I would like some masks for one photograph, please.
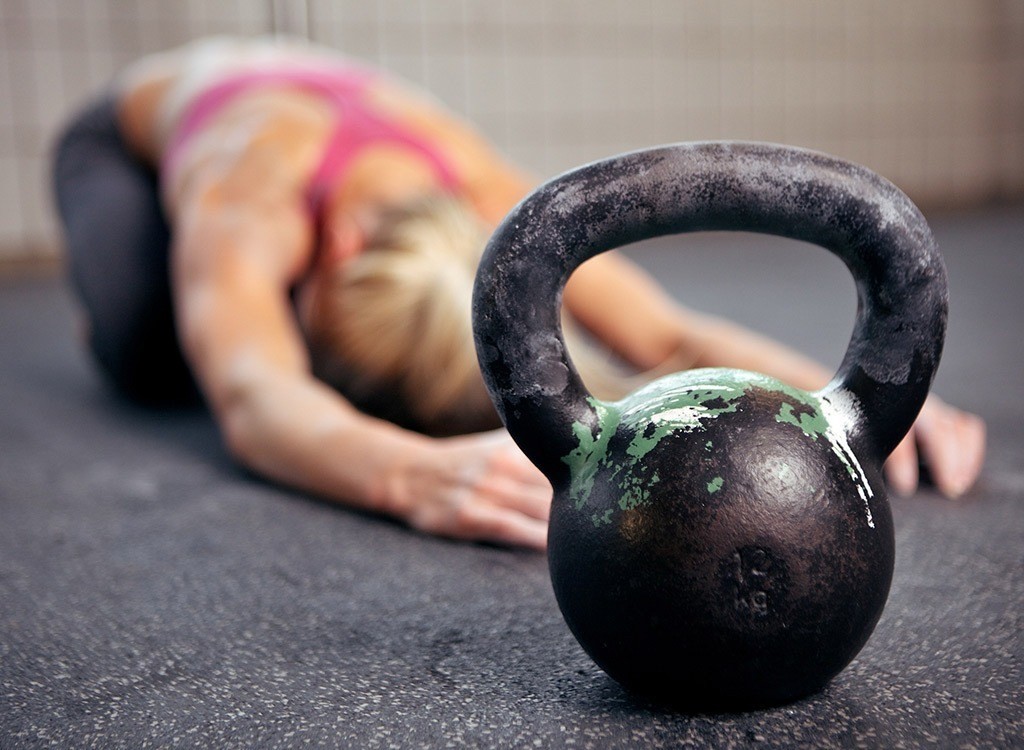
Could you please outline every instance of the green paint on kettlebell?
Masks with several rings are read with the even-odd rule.
[[[596,435],[585,425],[580,422],[574,422],[572,430],[578,441],[578,447],[562,458],[562,462],[569,466],[571,475],[570,496],[578,510],[584,506],[592,491],[595,477],[600,467],[607,462],[607,447],[618,426],[621,416],[613,404],[608,404],[592,397],[587,400],[596,413],[598,426]]]
[[[817,397],[764,375],[736,370],[715,368],[687,371],[656,380],[620,401],[610,403],[588,398],[597,421],[594,430],[579,421],[571,426],[578,446],[561,460],[570,468],[570,497],[577,510],[582,510],[591,500],[597,473],[606,471],[621,493],[614,507],[592,508],[591,519],[595,526],[610,524],[616,511],[627,511],[650,502],[651,488],[658,480],[658,476],[645,477],[643,460],[665,437],[682,432],[702,431],[721,415],[738,411],[741,399],[753,388],[781,394],[787,398],[776,417],[777,422],[794,425],[814,441],[823,436],[832,443],[834,451],[846,463],[852,478],[861,479],[849,464],[846,450],[838,450],[836,436]],[[622,456],[609,456],[608,445],[617,432],[630,433],[630,440]],[[725,479],[716,476],[706,487],[711,495],[721,490]],[[704,445],[706,451],[711,452],[713,441],[707,440]]]
[[[651,493],[650,488],[659,482],[657,472],[648,479],[632,473],[620,483],[619,488],[625,492],[620,498],[618,504],[619,508],[624,511],[637,507],[649,501]]]
[[[801,399],[801,402],[812,409],[812,411],[801,411],[798,415],[790,403],[783,403],[776,418],[778,422],[791,424],[800,428],[805,435],[816,441],[818,437],[826,435],[829,426],[822,411],[817,404],[811,404]]]

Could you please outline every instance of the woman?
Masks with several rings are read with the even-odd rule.
[[[57,196],[66,231],[71,273],[84,306],[89,344],[105,375],[125,394],[146,401],[177,399],[199,385],[235,458],[262,475],[346,504],[389,515],[432,534],[543,548],[551,489],[500,430],[473,359],[469,322],[469,293],[476,262],[487,235],[532,185],[527,177],[503,160],[475,131],[425,95],[377,71],[302,42],[209,40],[141,61],[124,73],[112,92],[75,121],[63,135],[56,160]],[[735,326],[682,309],[630,262],[611,252],[584,265],[570,280],[564,296],[567,311],[611,352],[640,372],[694,366],[729,366],[761,371],[808,389],[822,386],[829,374],[802,356]],[[952,497],[965,491],[980,471],[984,439],[983,423],[932,398],[918,421],[915,435],[940,489]],[[629,386],[578,343],[573,354],[587,383],[610,394]],[[904,493],[917,483],[916,441],[908,437],[887,465],[890,481]]]

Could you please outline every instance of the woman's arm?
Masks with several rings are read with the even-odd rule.
[[[209,402],[231,453],[243,464],[263,476],[351,506],[396,517],[421,530],[445,536],[544,547],[551,488],[502,433],[436,441],[364,415],[311,375],[307,353],[287,293],[308,260],[313,238],[301,194],[273,179],[257,179],[243,167],[212,179],[193,178],[187,197],[177,201],[172,271],[178,325],[186,355]]]
[[[682,369],[693,367],[731,367],[765,373],[803,389],[816,390],[825,385],[831,374],[814,361],[777,342],[722,319],[696,313],[679,306],[649,275],[615,252],[596,257],[579,268],[568,283],[563,300],[578,319],[614,351],[641,370],[667,366]],[[913,430],[888,459],[885,472],[894,489],[903,494],[913,493],[918,481],[918,450],[928,466],[938,488],[948,497],[960,496],[973,484],[981,470],[985,444],[985,425],[978,417],[955,409],[933,396],[928,399]]]

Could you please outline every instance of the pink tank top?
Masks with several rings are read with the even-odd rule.
[[[296,88],[317,93],[334,105],[338,114],[338,124],[328,143],[308,186],[307,195],[309,207],[314,216],[319,217],[325,200],[352,162],[365,147],[383,142],[399,144],[417,153],[431,165],[443,189],[453,191],[460,185],[456,172],[427,140],[396,123],[376,113],[366,103],[367,89],[381,74],[370,69],[351,66],[319,69],[304,68],[242,72],[219,81],[196,96],[185,110],[170,139],[162,161],[165,178],[177,168],[184,145],[233,97],[251,90],[272,87]]]

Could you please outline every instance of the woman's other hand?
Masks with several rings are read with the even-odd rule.
[[[962,495],[973,485],[981,471],[985,450],[986,431],[984,422],[977,416],[952,407],[932,395],[926,402],[913,428],[891,455],[886,464],[886,477],[897,494],[910,495],[917,489],[919,477],[918,466],[919,456],[927,466],[936,487],[945,497],[956,498]]]

